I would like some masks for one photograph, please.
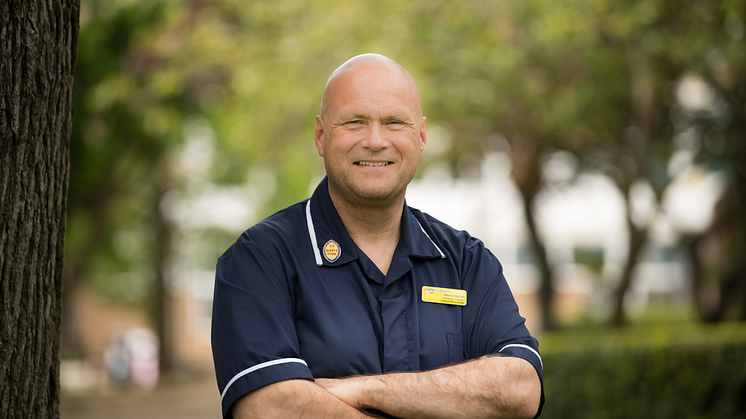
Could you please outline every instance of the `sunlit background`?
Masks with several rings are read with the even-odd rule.
[[[602,337],[630,329],[635,340],[651,330],[675,340],[679,329],[746,320],[746,6],[742,1],[610,0],[437,1],[428,0],[357,2],[329,0],[81,0],[64,283],[62,418],[219,418],[220,411],[209,343],[211,303],[215,261],[243,230],[275,211],[309,196],[325,173],[312,140],[322,89],[330,72],[353,55],[372,51],[392,57],[408,69],[419,83],[429,138],[418,174],[408,190],[408,204],[482,239],[499,259],[529,327],[549,351],[562,351],[562,337],[582,332]],[[547,394],[558,386],[547,367]],[[724,334],[745,337],[744,327]],[[553,417],[549,399],[545,417]]]

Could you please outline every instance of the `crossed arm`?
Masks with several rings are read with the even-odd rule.
[[[486,356],[475,360],[430,371],[357,376],[340,379],[317,379],[315,383],[304,380],[291,380],[274,383],[245,395],[234,404],[233,411],[235,419],[300,417],[309,418],[367,418],[359,409],[374,409],[401,418],[532,418],[538,410],[541,394],[541,385],[538,375],[530,363],[520,358],[495,356]]]

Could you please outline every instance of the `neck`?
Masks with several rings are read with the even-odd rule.
[[[373,261],[382,272],[386,274],[395,250],[399,240],[402,214],[404,203],[404,196],[391,202],[376,202],[373,206],[369,203],[357,205],[351,203],[340,196],[330,187],[329,192],[333,203],[348,233],[357,246]]]

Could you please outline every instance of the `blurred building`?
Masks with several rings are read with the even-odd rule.
[[[543,175],[546,186],[536,198],[535,217],[551,264],[555,269],[555,316],[566,322],[583,315],[602,320],[608,317],[611,306],[610,297],[620,275],[627,253],[626,203],[618,188],[605,176],[597,174],[578,174],[573,155],[558,151],[546,158]],[[459,229],[465,230],[482,240],[503,264],[506,277],[531,330],[538,330],[540,317],[537,296],[540,275],[531,252],[521,197],[510,177],[510,158],[502,153],[492,153],[483,160],[477,177],[454,179],[436,168],[412,183],[408,190],[407,203]],[[650,237],[635,271],[632,286],[625,301],[627,311],[632,315],[643,311],[650,303],[661,302],[683,305],[691,302],[687,258],[678,245],[681,235],[703,231],[710,223],[713,206],[723,189],[723,180],[718,175],[690,168],[679,172],[658,205],[651,189],[645,184],[634,185],[631,195],[634,222],[650,226]]]

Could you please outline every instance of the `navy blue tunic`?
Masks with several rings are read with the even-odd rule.
[[[310,199],[281,210],[246,231],[218,260],[213,308],[212,346],[224,417],[231,418],[230,407],[241,396],[271,383],[291,379],[333,378],[361,374],[428,370],[490,354],[520,357],[530,362],[544,380],[537,341],[529,334],[503,274],[502,266],[482,242],[406,205],[402,217],[400,239],[387,274],[383,274],[350,238],[329,196],[327,180],[323,179]],[[423,286],[466,290],[466,306],[422,301]]]

